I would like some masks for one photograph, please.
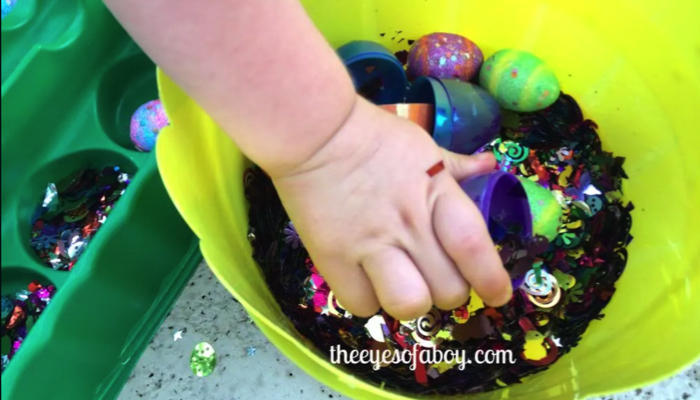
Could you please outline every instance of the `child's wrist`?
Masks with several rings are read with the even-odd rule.
[[[309,170],[315,169],[336,157],[329,154],[337,151],[338,146],[336,142],[345,140],[339,138],[345,130],[356,130],[355,125],[368,125],[368,122],[360,122],[369,119],[365,117],[367,113],[366,106],[358,96],[354,96],[345,114],[335,128],[327,130],[323,133],[315,132],[315,140],[293,140],[288,145],[284,157],[268,157],[259,161],[253,160],[274,179],[288,176],[297,175]],[[346,143],[343,147],[350,152],[353,146]]]

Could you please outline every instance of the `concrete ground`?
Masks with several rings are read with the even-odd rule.
[[[228,400],[271,399],[316,400],[345,398],[314,380],[284,357],[248,319],[246,312],[232,297],[203,263],[199,268],[141,359],[121,394],[118,400]],[[659,384],[607,398],[617,400],[643,400],[647,399],[672,400],[700,400],[700,362],[689,369]],[[195,377],[189,368],[189,356],[195,345],[203,340],[212,344],[218,354],[218,363],[214,372],[206,377]],[[176,333],[181,331],[182,339],[174,340]]]

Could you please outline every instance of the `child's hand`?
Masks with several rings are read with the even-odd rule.
[[[355,88],[344,66],[297,1],[269,2],[236,0],[211,3],[195,8],[185,0],[105,0],[112,11],[153,60],[221,125],[247,156],[270,174],[289,213],[314,261],[347,311],[360,316],[369,316],[382,307],[394,317],[406,319],[422,316],[433,303],[444,310],[460,306],[468,299],[470,283],[488,305],[500,306],[510,299],[510,283],[479,212],[455,181],[493,169],[495,162],[491,156],[465,157],[443,152],[424,130],[363,100],[356,101]],[[447,169],[430,178],[426,171],[442,159]]]
[[[494,168],[495,161],[491,155],[461,156],[440,149],[428,134],[415,124],[392,115],[363,100],[358,100],[348,121],[327,143],[299,168],[272,176],[284,205],[312,258],[345,309],[358,316],[371,316],[381,307],[395,318],[412,319],[427,313],[433,304],[442,309],[456,308],[467,301],[471,285],[488,305],[497,306],[505,304],[511,297],[511,283],[490,238],[484,221],[477,208],[458,186],[457,181],[469,176],[488,172]],[[426,171],[442,159],[446,168],[431,178]]]

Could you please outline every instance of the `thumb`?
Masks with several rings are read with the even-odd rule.
[[[495,158],[491,152],[476,154],[478,155],[469,156],[451,152],[443,149],[443,160],[444,158],[446,168],[457,181],[460,181],[471,176],[484,174],[495,169],[496,165],[496,161]]]

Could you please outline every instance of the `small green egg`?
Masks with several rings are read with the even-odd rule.
[[[480,85],[496,98],[502,108],[519,112],[530,112],[543,109],[553,104],[559,96],[560,92],[559,82],[551,69],[540,59],[529,52],[508,49],[499,51],[486,60],[482,66],[480,74]]]
[[[526,178],[519,177],[527,196],[533,220],[533,235],[539,235],[547,238],[551,242],[558,236],[558,232],[563,220],[563,212],[555,196],[547,189],[535,182]]]
[[[201,377],[205,377],[211,374],[214,370],[217,364],[216,353],[213,347],[208,343],[202,342],[197,344],[191,354],[190,363],[191,369],[196,376]]]

